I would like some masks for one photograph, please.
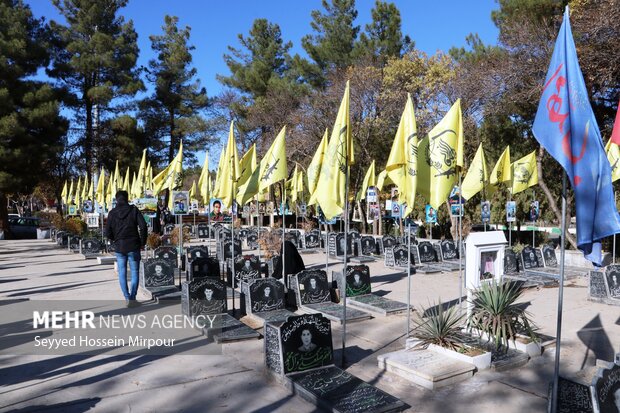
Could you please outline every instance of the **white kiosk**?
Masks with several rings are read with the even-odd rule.
[[[465,275],[468,301],[467,308],[467,316],[471,316],[471,303],[473,290],[478,289],[483,283],[495,280],[500,283],[503,277],[504,249],[508,243],[502,231],[492,231],[488,232],[478,232],[470,233],[466,240],[466,258]]]

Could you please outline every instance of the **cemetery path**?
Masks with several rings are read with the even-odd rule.
[[[81,412],[90,410],[108,412],[310,412],[316,410],[313,406],[267,380],[263,370],[263,339],[222,345],[222,355],[212,356],[182,355],[162,357],[140,355],[126,356],[0,356],[0,411],[36,411]],[[546,410],[546,393],[553,369],[553,348],[522,367],[504,372],[486,371],[477,373],[469,380],[433,391],[423,389],[377,367],[377,355],[403,349],[406,321],[404,314],[347,324],[346,352],[348,371],[410,404],[412,412],[460,412],[499,411],[503,413],[542,412]],[[120,298],[118,282],[111,266],[98,266],[94,260],[85,261],[45,240],[0,241],[0,308],[7,306],[5,300],[25,299],[38,300],[95,300]],[[586,280],[576,279],[565,288],[562,364],[563,371],[576,372],[595,363],[596,358],[608,358],[620,349],[620,310],[616,307],[587,301]],[[426,308],[439,300],[456,305],[458,301],[458,272],[413,275],[411,302],[417,308]],[[524,300],[540,331],[547,335],[555,336],[557,287],[526,290]],[[382,259],[369,263],[373,291],[388,298],[403,302],[407,300],[407,277],[383,265]],[[341,356],[342,327],[332,322],[333,340],[337,365]],[[325,265],[324,253],[302,255],[306,265],[320,268]],[[328,277],[331,281],[331,271],[342,271],[342,264],[331,258]]]

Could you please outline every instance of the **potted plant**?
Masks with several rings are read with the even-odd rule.
[[[507,351],[511,343],[514,347],[531,355],[540,354],[540,347],[536,334],[536,328],[524,306],[516,302],[521,298],[523,291],[519,282],[508,282],[500,283],[494,281],[482,284],[480,288],[474,291],[471,303],[471,312],[466,324],[470,331],[480,335],[480,337],[492,343],[495,351]],[[525,347],[530,344],[530,348]]]
[[[430,305],[427,309],[415,311],[413,322],[413,339],[408,341],[407,348],[428,348],[456,359],[474,364],[478,370],[490,368],[492,354],[480,345],[478,341],[464,330],[465,315],[460,313],[457,307],[446,308],[440,300],[438,304]]]

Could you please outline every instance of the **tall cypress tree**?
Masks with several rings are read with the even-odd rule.
[[[20,0],[0,0],[0,80],[0,227],[8,236],[7,213],[7,194],[19,192],[30,193],[34,187],[48,172],[46,166],[47,160],[56,156],[62,149],[62,140],[67,128],[67,121],[59,115],[58,93],[47,83],[31,79],[39,69],[47,66],[50,60],[47,50],[49,30],[42,21],[34,18],[30,9]]]
[[[188,44],[191,30],[188,26],[179,30],[177,16],[166,16],[162,35],[150,35],[153,50],[157,53],[157,58],[149,61],[147,72],[147,80],[154,85],[154,94],[140,103],[140,116],[144,121],[146,134],[148,138],[148,146],[158,152],[163,152],[163,161],[170,162],[175,157],[181,139],[184,144],[184,157],[191,162],[194,158],[192,151],[203,148],[208,139],[208,125],[201,113],[209,104],[206,89],[195,79],[197,71],[192,65],[192,52],[195,48]]]
[[[95,127],[101,128],[105,124],[104,120],[126,109],[126,98],[130,98],[143,88],[136,65],[138,55],[137,36],[131,20],[127,22],[117,13],[126,5],[128,0],[53,0],[53,3],[67,22],[66,26],[52,21],[51,26],[54,31],[56,44],[53,66],[48,74],[56,79],[72,94],[67,103],[75,112],[73,129],[79,130],[78,143],[82,150],[84,165],[88,173],[94,172],[97,167],[93,161],[99,150],[106,147],[107,143],[102,138],[107,134],[98,132]]]

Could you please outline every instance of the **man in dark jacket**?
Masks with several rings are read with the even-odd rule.
[[[145,246],[147,238],[147,225],[141,213],[135,206],[128,204],[128,192],[120,190],[116,194],[116,207],[111,210],[108,216],[105,236],[110,240],[115,243],[115,252],[117,259],[118,273],[120,285],[128,307],[133,306],[137,304],[136,299],[139,277],[139,266],[141,257],[140,252],[141,248]],[[131,273],[131,281],[130,290],[128,290],[127,283],[127,264],[128,260]]]

